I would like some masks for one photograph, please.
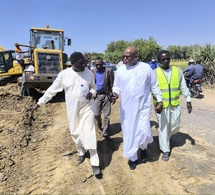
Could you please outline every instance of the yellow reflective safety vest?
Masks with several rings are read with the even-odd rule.
[[[178,106],[180,102],[180,95],[179,76],[179,72],[177,67],[173,66],[172,65],[172,70],[170,80],[170,85],[163,71],[160,67],[156,68],[156,73],[158,81],[158,85],[162,93],[163,108],[167,108],[169,105],[174,106]],[[154,99],[154,104],[156,105],[157,102],[155,96]]]

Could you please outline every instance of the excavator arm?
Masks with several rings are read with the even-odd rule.
[[[15,43],[15,45],[21,46],[24,47],[35,48],[37,47],[33,46],[23,44]]]

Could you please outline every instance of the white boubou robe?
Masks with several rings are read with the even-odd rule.
[[[161,101],[161,92],[158,86],[157,80],[156,76],[154,72],[148,64],[141,62],[137,62],[137,64],[133,66],[129,66],[125,65],[119,67],[115,73],[115,78],[113,88],[113,92],[114,92],[121,96],[120,109],[121,125],[123,133],[123,155],[133,161],[137,160],[137,151],[139,148],[146,149],[148,144],[152,142],[153,138],[151,132],[150,120],[151,104],[152,99],[151,96],[151,92],[155,95],[158,101]]]
[[[57,77],[53,83],[39,100],[37,104],[41,105],[47,103],[54,96],[59,92],[65,90],[65,98],[66,102],[67,112],[69,123],[70,131],[72,138],[77,145],[82,145],[86,149],[96,149],[97,147],[96,133],[95,129],[93,107],[93,101],[87,100],[86,97],[89,91],[95,96],[97,87],[96,87],[94,78],[92,73],[89,69],[85,68],[84,72],[75,72],[71,67],[60,72]]]

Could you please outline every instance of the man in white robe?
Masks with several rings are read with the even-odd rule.
[[[115,74],[115,78],[113,88],[114,100],[121,94],[120,111],[121,125],[123,133],[123,153],[125,157],[129,159],[128,163],[131,170],[135,169],[138,162],[138,156],[137,152],[140,148],[141,154],[140,161],[145,161],[146,157],[146,153],[147,145],[153,142],[153,138],[151,132],[150,120],[151,104],[151,92],[153,92],[158,100],[159,104],[158,102],[156,109],[158,113],[162,111],[162,105],[161,92],[158,87],[156,76],[155,74],[149,65],[145,63],[137,61],[138,57],[138,53],[136,48],[132,46],[127,48],[124,52],[123,61],[124,65],[118,68]]]
[[[168,50],[163,50],[158,53],[158,60],[161,65],[155,70],[158,79],[159,87],[162,82],[162,86],[168,86],[167,89],[161,89],[162,92],[163,108],[162,112],[160,114],[156,114],[159,124],[159,143],[160,149],[163,153],[162,158],[163,161],[168,161],[170,154],[170,139],[173,134],[177,133],[180,127],[180,117],[181,113],[180,106],[180,96],[179,98],[180,92],[186,99],[187,103],[187,107],[188,113],[191,113],[192,109],[191,101],[190,96],[189,90],[187,87],[186,82],[181,69],[170,65],[170,54]],[[173,75],[173,71],[177,71],[177,73]],[[164,93],[168,93],[169,99]],[[177,94],[174,96],[175,92]]]
[[[70,57],[71,62],[73,66],[60,72],[55,80],[51,86],[47,90],[42,97],[38,100],[37,104],[32,107],[28,109],[32,114],[37,108],[43,104],[47,103],[54,96],[59,92],[64,90],[65,94],[65,98],[69,123],[70,131],[72,138],[76,144],[76,147],[79,154],[78,163],[80,164],[84,161],[85,157],[86,150],[89,150],[90,154],[90,160],[92,168],[94,175],[100,175],[99,163],[99,159],[97,151],[97,144],[95,127],[94,120],[94,115],[92,101],[91,102],[92,97],[95,97],[97,88],[95,84],[94,76],[91,71],[87,68],[85,68],[85,63],[83,54],[79,52],[74,52]]]

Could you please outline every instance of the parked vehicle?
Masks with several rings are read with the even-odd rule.
[[[116,65],[109,65],[105,67],[112,69],[112,70],[114,74],[117,69]]]

